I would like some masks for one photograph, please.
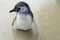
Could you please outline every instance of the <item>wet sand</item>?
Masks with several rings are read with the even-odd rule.
[[[38,4],[39,2],[37,2],[38,5],[35,5],[33,6],[34,3],[33,2],[31,3],[31,2],[28,2],[29,3],[34,15],[34,19],[35,19],[38,30],[38,33],[39,33],[38,39],[37,40],[60,40],[60,3],[58,3],[58,1],[56,3],[52,2],[52,4],[51,3],[50,4],[47,4],[47,3],[45,4],[45,3],[43,3],[43,6],[39,4]],[[32,35],[31,35],[31,31],[28,32],[24,32],[19,30],[14,30],[14,29],[13,30],[11,25],[13,18],[15,17],[15,13],[9,13],[9,11],[14,7],[14,4],[16,4],[17,2],[19,2],[18,0],[14,0],[14,1],[13,0],[6,0],[4,1],[4,0],[2,0],[0,1],[0,40],[32,40]],[[36,10],[35,10],[35,7],[36,7]],[[24,0],[25,2],[26,0]],[[37,6],[39,6],[38,8]],[[36,6],[34,7],[34,6]],[[36,1],[35,2],[36,2]],[[48,2],[49,3],[49,2]],[[33,4],[32,4],[33,3]],[[40,6],[39,5],[40,5]]]

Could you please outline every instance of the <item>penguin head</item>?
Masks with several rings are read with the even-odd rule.
[[[9,11],[10,13],[13,12],[23,12],[30,11],[29,5],[25,2],[19,2],[15,5],[14,9],[13,9]]]

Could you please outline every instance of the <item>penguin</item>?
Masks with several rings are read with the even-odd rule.
[[[31,10],[30,9],[29,5],[25,2],[21,1],[22,2],[18,2],[13,9],[9,11],[10,13],[15,12],[16,12],[16,15],[14,19],[13,20],[12,25],[13,27],[15,22],[15,24],[17,29],[19,29],[23,31],[25,31],[32,30],[33,34],[34,36],[34,34],[37,35],[38,34],[36,24],[34,20],[33,14]],[[32,25],[33,24],[36,26],[32,27]]]

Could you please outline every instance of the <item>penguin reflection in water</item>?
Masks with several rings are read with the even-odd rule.
[[[37,34],[38,34],[36,25],[34,19],[33,14],[29,7],[29,5],[25,2],[19,2],[15,5],[14,9],[10,10],[10,14],[12,12],[16,12],[17,13],[14,19],[13,18],[12,26],[13,26],[15,22],[16,28],[17,29],[21,29],[19,30],[25,31],[32,30],[33,36],[35,36],[36,38]],[[31,25],[34,24],[34,26]]]

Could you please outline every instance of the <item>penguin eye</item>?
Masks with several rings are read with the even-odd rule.
[[[20,8],[17,9],[20,10]]]
[[[20,10],[20,8],[16,8],[19,10]]]

